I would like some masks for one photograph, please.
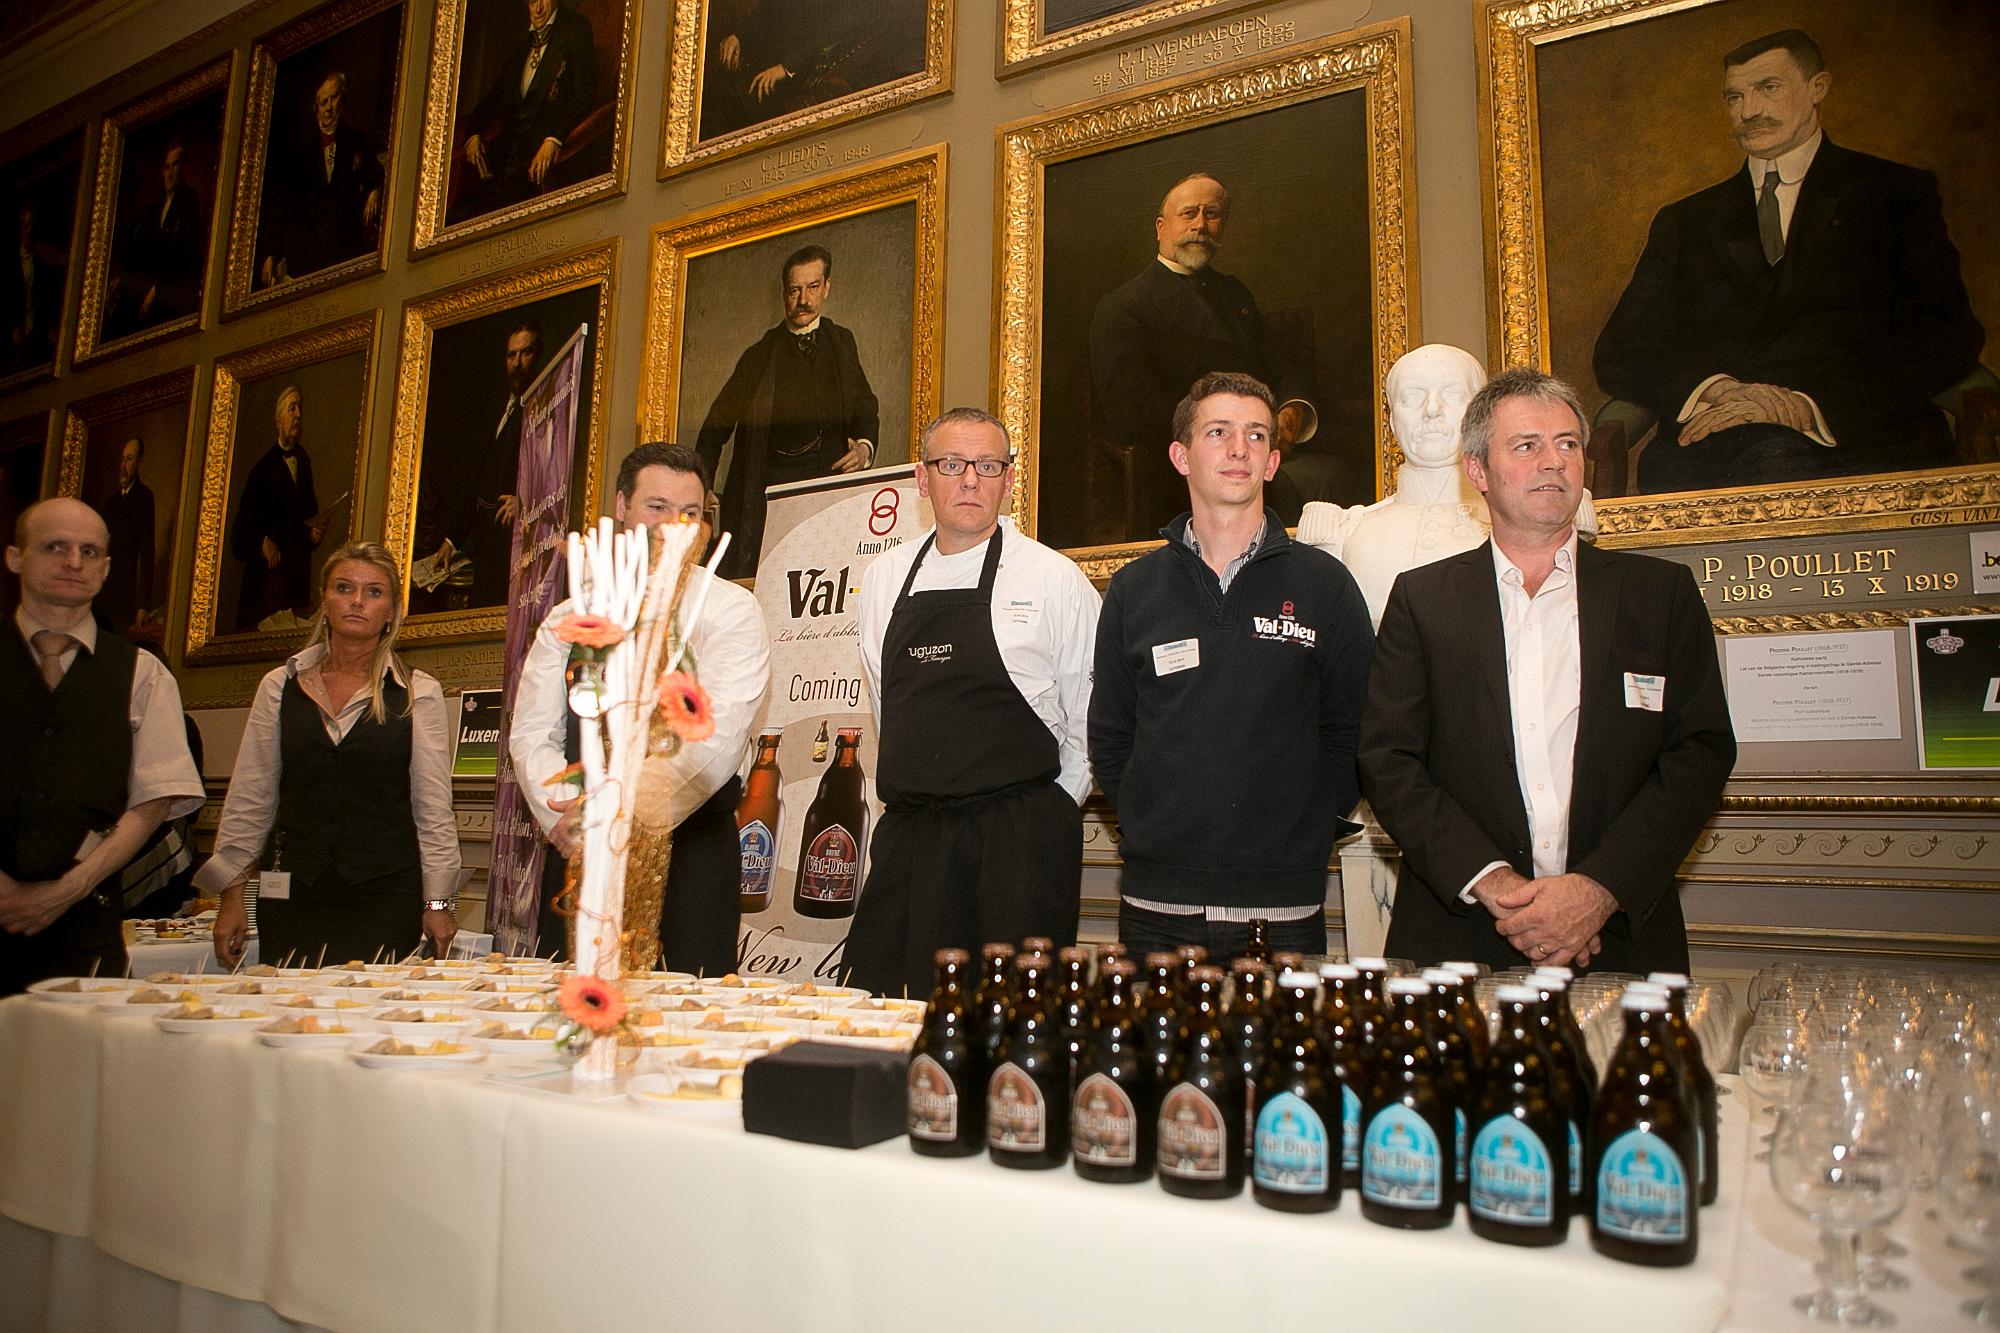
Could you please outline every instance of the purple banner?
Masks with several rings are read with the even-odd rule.
[[[509,733],[520,669],[534,634],[561,594],[565,542],[571,523],[570,485],[575,463],[578,401],[589,327],[582,325],[522,395],[523,426],[516,483],[519,511],[513,534],[503,665],[503,689],[487,918],[498,951],[509,954],[538,952],[537,926],[540,886],[547,847],[522,794],[520,782],[542,782],[549,774],[515,775],[509,754]]]

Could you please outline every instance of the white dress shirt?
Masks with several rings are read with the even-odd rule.
[[[128,703],[128,719],[132,734],[126,801],[128,809],[165,797],[176,798],[164,818],[176,819],[200,809],[205,799],[203,783],[188,746],[181,698],[176,681],[158,657],[142,650],[137,652]],[[41,630],[68,633],[75,643],[57,659],[65,674],[81,650],[96,651],[98,632],[94,618],[88,616],[72,630],[63,631],[29,617],[25,607],[17,607],[13,620],[33,653],[32,635]]]
[[[1102,600],[1075,562],[1019,532],[1010,518],[1001,517],[997,535],[1003,542],[990,608],[996,645],[1013,685],[1057,740],[1060,759],[1059,784],[1081,805],[1091,789],[1086,734],[1097,619]],[[882,651],[894,607],[924,539],[916,538],[877,557],[863,574],[858,613],[861,665],[877,727],[882,725]],[[911,592],[978,587],[989,543],[983,542],[965,551],[943,556],[933,547],[925,556]]]
[[[1577,538],[1574,530],[1556,555],[1554,568],[1533,596],[1529,596],[1522,573],[1494,543],[1491,547],[1501,606],[1515,764],[1529,827],[1534,876],[1553,876],[1567,871],[1568,825],[1581,688],[1578,606],[1575,570]],[[1460,896],[1473,903],[1472,885],[1506,862],[1498,859],[1479,869]]]
[[[668,818],[675,828],[742,770],[754,747],[755,731],[768,693],[770,669],[769,638],[755,597],[739,585],[720,578],[713,580],[700,619],[693,627],[689,651],[698,680],[711,701],[715,732],[705,741],[684,745],[662,764],[647,763],[648,782],[668,782]],[[568,710],[566,673],[571,647],[556,636],[552,626],[572,612],[572,602],[565,600],[552,609],[537,631],[521,668],[510,722],[509,754],[516,780],[539,827],[546,836],[561,816],[548,805],[552,795],[562,795],[544,782],[568,765],[565,749]],[[691,606],[709,575],[699,571],[691,576],[682,601],[683,612]]]
[[[256,864],[276,823],[281,775],[280,707],[288,679],[318,671],[328,647],[322,643],[310,645],[261,679],[236,757],[211,857],[196,874],[195,883],[201,893],[216,896]],[[456,893],[461,861],[451,790],[452,717],[437,679],[391,658],[390,675],[410,693],[412,734],[410,794],[421,861],[424,897],[428,900],[452,899]],[[308,688],[328,737],[338,743],[369,713],[371,692],[363,687],[331,716]]]
[[[1746,163],[1751,182],[1753,205],[1760,197],[1767,174],[1774,166],[1779,173],[1779,182],[1775,188],[1779,211],[1781,234],[1789,240],[1790,226],[1803,180],[1823,140],[1823,133],[1816,131],[1806,142],[1775,159],[1748,157]],[[1810,407],[1815,427],[1802,433],[1822,446],[1833,448],[1836,442],[1817,404],[1809,395],[1793,390]],[[1718,380],[1729,377],[1719,373],[1705,379],[1695,387],[1677,417],[1678,422],[1687,423],[1699,408],[1702,395]]]

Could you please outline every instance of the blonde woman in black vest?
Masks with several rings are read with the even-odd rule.
[[[451,804],[449,714],[437,679],[406,666],[393,650],[403,616],[402,579],[396,559],[379,543],[359,542],[340,547],[323,566],[320,609],[307,647],[264,677],[251,708],[210,859],[196,877],[199,889],[223,895],[213,935],[218,960],[232,968],[242,957],[247,931],[243,893],[250,872],[262,863],[258,908],[261,958],[266,962],[366,959],[386,950],[400,956],[426,937],[442,955],[457,928],[452,903],[461,862]]]

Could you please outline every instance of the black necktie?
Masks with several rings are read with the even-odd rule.
[[[531,30],[532,48],[533,52],[540,52],[545,48],[550,38],[551,23],[540,28]]]
[[[1785,239],[1776,189],[1780,183],[1780,172],[1773,166],[1767,170],[1757,204],[1758,227],[1761,245],[1768,264],[1774,265],[1782,259],[1785,251]]]
[[[810,355],[814,349],[814,330],[794,335],[796,345],[801,354]]]

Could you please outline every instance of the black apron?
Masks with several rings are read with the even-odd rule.
[[[936,950],[1039,934],[1065,941],[1074,940],[1080,889],[1081,814],[1059,784],[1060,753],[1056,738],[1011,681],[993,631],[991,601],[1005,536],[997,530],[989,542],[977,588],[910,591],[936,536],[927,537],[899,594],[884,639],[877,790],[886,807],[872,840],[870,868],[845,951],[854,984],[885,993],[929,994]]]

